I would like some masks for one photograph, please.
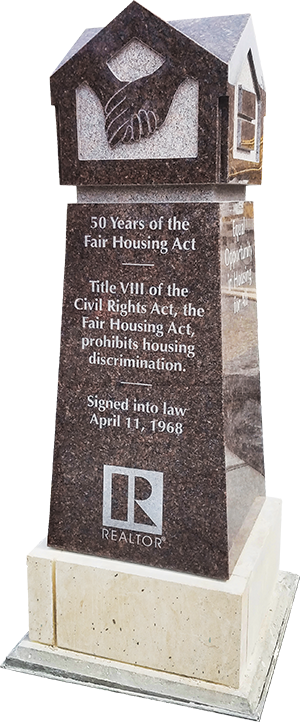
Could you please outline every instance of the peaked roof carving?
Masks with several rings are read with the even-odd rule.
[[[242,15],[220,16],[196,19],[164,21],[160,21],[172,27],[183,34],[199,46],[216,56],[225,63],[229,62],[250,18],[250,14],[240,14]],[[99,34],[104,29],[103,27],[86,29],[71,48],[56,68],[55,73],[81,50],[87,46],[89,42]],[[141,5],[134,0],[111,22],[113,23],[119,19],[130,10],[135,9],[146,12],[150,15],[154,14],[147,10]]]
[[[105,27],[85,30],[61,62],[51,77],[51,99],[56,108],[61,183],[81,185],[127,183],[260,182],[262,153],[262,120],[265,113],[264,85],[251,17],[247,14],[184,20],[164,21],[134,0]],[[188,100],[175,111],[173,101],[185,84]],[[147,156],[145,144],[152,135],[158,142]],[[119,152],[121,146],[131,148],[141,141],[138,151]],[[171,145],[160,143],[167,126]],[[244,105],[238,119],[237,102]],[[88,125],[86,120],[92,113],[94,120]],[[171,106],[176,117],[172,126]],[[245,87],[239,92],[242,79]],[[110,149],[119,151],[111,156]]]
[[[227,63],[229,62],[245,28],[250,18],[250,14],[214,17],[195,19],[169,21],[169,24],[184,34],[199,45]]]

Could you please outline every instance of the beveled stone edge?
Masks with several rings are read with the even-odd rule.
[[[288,572],[280,572],[276,589],[278,600],[276,607],[272,613],[272,620],[276,627],[277,632],[270,659],[271,629],[270,619],[265,626],[266,634],[261,643],[261,648],[256,656],[259,660],[238,690],[207,682],[181,677],[172,674],[160,672],[100,658],[29,642],[27,634],[7,657],[1,667],[34,675],[108,690],[177,704],[252,720],[256,722],[260,720],[266,698],[288,622],[299,581],[299,576]],[[261,683],[253,690],[251,684],[259,674],[259,668],[267,670]],[[68,669],[74,662],[85,667],[85,673]],[[57,666],[45,666],[42,658],[48,655]],[[98,666],[99,674],[97,679],[92,671],[88,673],[88,663],[93,667]],[[21,657],[26,648],[30,654],[30,661]],[[124,683],[128,677],[132,679],[132,684]],[[103,679],[105,673],[114,679]],[[209,696],[214,702],[204,702]],[[58,668],[59,661],[62,668]],[[283,604],[283,610],[279,609]],[[144,689],[140,688],[144,683]]]
[[[171,582],[185,585],[189,587],[199,587],[229,594],[243,594],[253,565],[259,559],[262,537],[265,542],[269,532],[270,520],[274,519],[274,514],[281,513],[281,507],[282,503],[280,499],[267,496],[252,527],[242,550],[228,579],[223,580],[160,567],[152,566],[116,558],[74,552],[49,546],[46,539],[41,540],[37,546],[29,553],[27,557],[46,559],[52,562],[61,561],[82,566],[95,566],[102,569],[113,570],[118,573],[157,579],[163,582]]]
[[[235,595],[236,594],[242,595],[246,588],[248,577],[247,571],[243,567],[243,557],[240,566],[236,565],[237,569],[237,574],[233,572],[228,580],[223,580],[191,574],[191,573],[167,569],[163,567],[150,566],[120,559],[95,555],[85,554],[58,549],[47,545],[47,539],[43,539],[27,556],[27,558],[47,560],[55,565],[59,562],[78,565],[81,567],[95,567],[102,570],[113,571],[119,574],[130,575],[137,577],[157,580],[162,583],[171,583],[180,584],[189,587],[200,588],[212,591]]]

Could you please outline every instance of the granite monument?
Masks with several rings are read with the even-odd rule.
[[[245,201],[245,183],[260,183],[265,92],[251,21],[248,15],[166,23],[133,1],[107,28],[85,32],[51,77],[52,100],[56,109],[61,183],[78,185],[78,203],[69,207],[68,214],[62,338],[51,507],[48,542],[50,546],[224,579],[228,578],[265,498],[264,483],[255,284],[255,254],[252,204]]]
[[[60,182],[77,186],[77,203],[68,206],[67,236],[56,426],[48,540],[40,543],[28,556],[29,636],[24,638],[5,660],[10,668],[259,720],[298,583],[297,576],[279,570],[281,501],[265,497],[257,322],[256,277],[253,204],[246,200],[246,185],[261,183],[265,89],[250,15],[164,22],[134,1],[105,28],[86,30],[51,77],[52,102],[56,109]]]

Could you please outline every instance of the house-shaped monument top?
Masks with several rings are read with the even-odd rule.
[[[61,183],[80,186],[162,184],[261,183],[263,120],[265,112],[265,90],[251,19],[249,15],[240,15],[165,22],[137,3],[133,2],[105,28],[86,30],[58,67],[51,78],[52,103],[56,106],[60,175]]]

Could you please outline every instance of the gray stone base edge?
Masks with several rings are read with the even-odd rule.
[[[7,669],[85,685],[123,693],[145,697],[252,720],[260,720],[263,708],[282,642],[299,581],[298,575],[280,571],[277,583],[263,627],[248,669],[238,690],[220,685],[144,668],[31,642],[26,635],[7,657],[2,667]]]

